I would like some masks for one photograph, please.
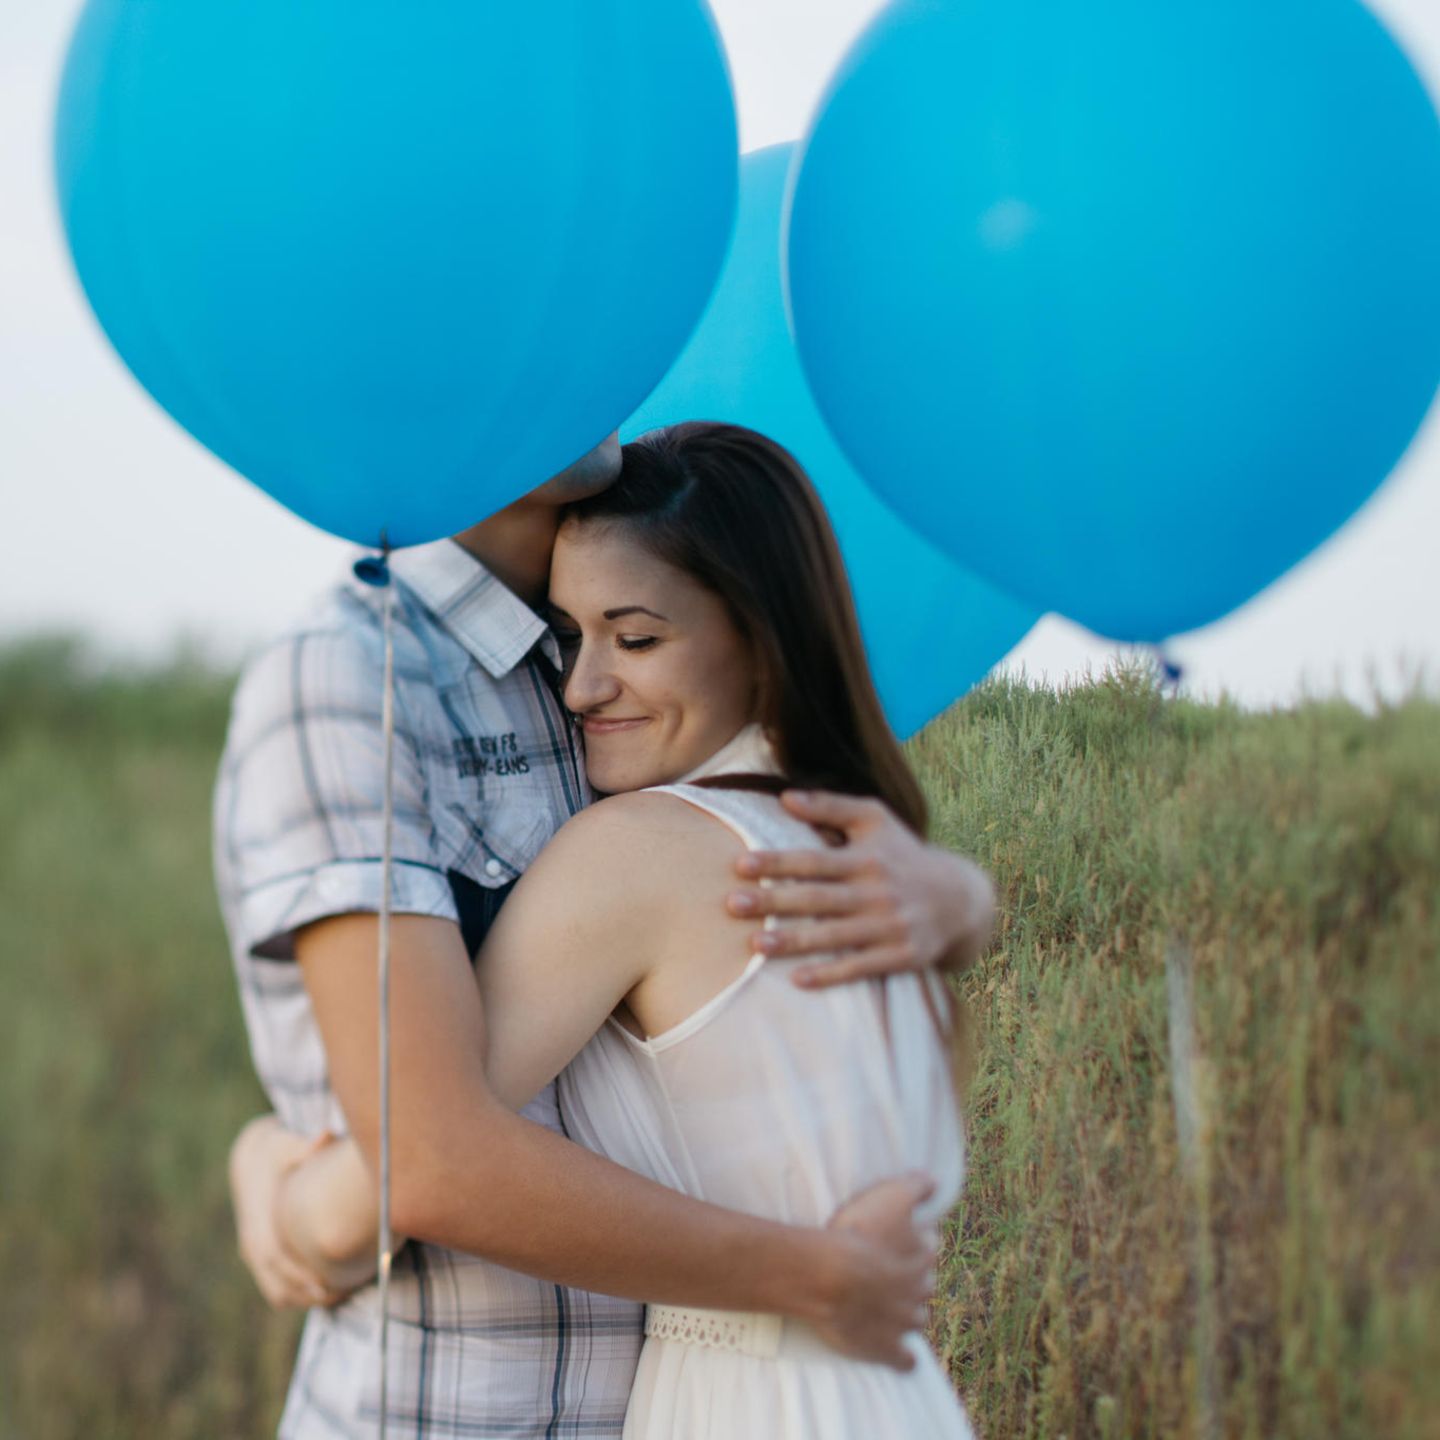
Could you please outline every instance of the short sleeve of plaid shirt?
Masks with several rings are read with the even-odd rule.
[[[383,836],[383,638],[372,614],[332,629],[314,628],[290,636],[251,662],[236,694],[216,805],[217,874],[232,935],[254,956],[292,960],[295,932],[325,916],[380,909]],[[391,904],[396,911],[457,920],[455,900],[437,851],[416,730],[408,724],[398,688],[394,753],[394,861]]]

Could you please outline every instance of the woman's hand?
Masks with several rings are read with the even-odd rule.
[[[843,833],[846,843],[832,848],[748,853],[737,859],[737,871],[746,879],[790,882],[739,890],[728,898],[731,913],[748,919],[775,915],[797,922],[758,932],[754,948],[772,956],[835,955],[824,963],[798,967],[791,976],[796,985],[816,988],[940,965],[961,970],[974,961],[988,943],[994,922],[995,899],[992,881],[975,863],[922,841],[878,800],[820,792],[786,791],[782,799],[787,810],[801,820]]]
[[[855,1241],[846,1265],[847,1281],[837,1292],[830,1315],[811,1323],[828,1345],[852,1357],[908,1371],[916,1365],[914,1356],[904,1343],[907,1335],[925,1328],[935,1284],[938,1239],[933,1226],[917,1225],[913,1210],[933,1196],[935,1185],[927,1175],[913,1174],[877,1184],[848,1201],[829,1222],[829,1232]]]
[[[294,1169],[333,1140],[329,1135],[308,1139],[286,1130],[276,1117],[267,1114],[250,1121],[241,1131],[229,1151],[229,1182],[241,1258],[268,1304],[277,1309],[333,1305],[343,1298],[343,1292],[330,1288],[322,1277],[292,1253],[284,1243],[277,1222],[277,1202],[285,1180]]]

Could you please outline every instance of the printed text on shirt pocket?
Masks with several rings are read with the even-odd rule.
[[[531,766],[528,755],[521,751],[515,733],[509,732],[504,734],[475,737],[454,737],[453,744],[455,760],[460,778],[502,777],[516,775],[529,775]]]

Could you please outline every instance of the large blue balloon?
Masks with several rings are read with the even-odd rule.
[[[1440,128],[1421,83],[1380,23],[1356,0],[901,0],[881,15],[847,60],[807,142],[793,197],[788,264],[797,346],[822,410],[858,470],[925,535],[999,585],[1116,638],[1154,641],[1214,620],[1254,594],[1334,531],[1386,477],[1413,435],[1440,380]]]
[[[60,202],[76,265],[102,326],[139,379],[181,424],[242,473],[315,524],[362,543],[415,543],[457,531],[515,498],[602,440],[662,376],[699,318],[721,264],[734,212],[737,144],[728,74],[703,0],[563,0],[546,4],[460,0],[89,0],[72,43],[58,107],[57,159]]]
[[[781,273],[781,210],[792,146],[782,145],[748,155],[742,160],[739,217],[735,238],[717,290],[693,339],[658,389],[622,429],[622,438],[688,419],[722,420],[754,428],[784,444],[804,465],[826,503],[849,570],[872,669],[891,724],[902,737],[912,733],[970,687],[1026,634],[1039,615],[964,571],[916,535],[881,504],[845,460],[809,395],[787,325]]]

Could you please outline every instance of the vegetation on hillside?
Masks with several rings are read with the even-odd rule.
[[[1063,693],[991,680],[929,728],[910,749],[934,806],[937,836],[992,868],[1003,900],[994,950],[961,984],[976,1037],[969,1084],[970,1182],[950,1228],[935,1333],[983,1437],[1434,1437],[1440,1434],[1440,884],[1440,705],[1417,698],[1368,716],[1337,702],[1266,715],[1163,698],[1143,670],[1122,668]],[[92,1435],[154,1439],[272,1434],[297,1333],[294,1318],[268,1315],[234,1257],[222,1162],[231,1134],[259,1105],[209,876],[208,806],[230,681],[183,662],[159,674],[108,674],[51,641],[0,654],[0,1435],[26,1440]]]

